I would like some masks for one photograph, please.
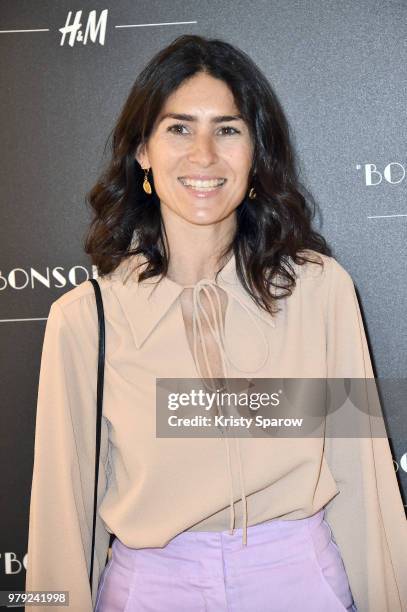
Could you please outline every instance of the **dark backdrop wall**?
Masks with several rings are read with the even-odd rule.
[[[406,35],[407,4],[402,0],[319,1],[315,0],[252,0],[248,2],[233,0],[117,0],[113,2],[60,0],[2,0],[0,13],[1,123],[0,187],[1,191],[0,314],[1,354],[1,426],[0,589],[24,589],[28,518],[38,377],[45,322],[52,301],[94,273],[81,247],[90,215],[83,200],[102,167],[105,142],[137,73],[156,51],[184,32],[223,38],[247,51],[271,80],[290,121],[304,183],[309,187],[320,209],[315,224],[329,241],[339,262],[349,271],[356,283],[377,377],[396,381],[383,399],[396,471],[403,491],[407,492],[407,430],[405,386],[407,363],[406,273],[407,269],[406,145]]]

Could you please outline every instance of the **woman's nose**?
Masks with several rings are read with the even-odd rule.
[[[216,145],[211,136],[202,135],[195,138],[192,145],[188,156],[190,161],[198,163],[203,165],[210,164],[216,162],[217,158]]]

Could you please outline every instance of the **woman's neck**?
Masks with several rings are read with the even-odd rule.
[[[181,224],[166,225],[166,233],[168,241],[169,263],[167,277],[172,280],[182,285],[194,284],[203,278],[214,279],[218,270],[224,266],[231,257],[231,252],[224,256],[224,251],[232,242],[235,230],[235,221],[228,218],[213,226],[201,226]]]

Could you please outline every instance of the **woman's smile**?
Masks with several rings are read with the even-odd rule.
[[[215,179],[204,181],[206,180],[196,180],[185,178],[179,178],[178,180],[185,189],[192,195],[199,198],[207,198],[215,196],[220,192],[227,179]]]

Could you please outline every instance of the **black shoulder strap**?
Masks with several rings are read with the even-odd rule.
[[[97,405],[96,428],[96,441],[95,464],[94,493],[93,523],[92,532],[91,562],[89,579],[91,594],[92,592],[93,572],[95,540],[96,515],[97,509],[97,496],[98,484],[101,429],[104,377],[105,347],[105,326],[103,302],[99,284],[96,279],[89,279],[94,288],[97,307],[99,327],[98,369],[97,374]]]

